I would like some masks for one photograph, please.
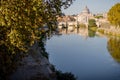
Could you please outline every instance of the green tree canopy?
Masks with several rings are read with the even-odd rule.
[[[98,15],[94,17],[98,19],[103,18],[103,16],[102,15]]]
[[[45,33],[43,29],[43,27],[46,23],[49,29],[51,29],[55,28],[55,27],[57,15],[60,15],[61,13],[61,9],[62,7],[66,8],[70,6],[71,3],[72,5],[73,0],[0,0],[0,72],[3,74],[0,74],[0,78],[0,80],[7,80],[1,78],[2,77],[6,78],[6,74],[8,74],[15,64],[14,62],[16,62],[16,58],[22,57],[17,53],[20,53],[21,51],[26,52],[29,48],[30,45],[31,47],[34,43],[34,41],[39,41],[43,39],[43,33]]]
[[[109,11],[108,14],[108,19],[110,22],[112,24],[120,27],[120,3],[115,4]]]
[[[88,24],[89,27],[96,27],[96,23],[95,19],[89,19]]]
[[[26,51],[28,47],[29,46],[33,44],[36,39],[37,41],[40,37],[40,34],[43,32],[39,29],[41,28],[46,24],[48,25],[49,29],[52,28],[54,28],[54,25],[56,21],[57,15],[61,14],[61,8],[63,5],[65,9],[66,8],[72,3],[72,0],[1,0],[0,7],[0,41],[0,47],[5,47],[6,51],[0,50],[0,52],[7,52],[5,51],[12,53],[16,53],[17,49],[19,50]]]

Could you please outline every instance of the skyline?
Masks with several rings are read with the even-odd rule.
[[[88,7],[91,13],[95,14],[100,13],[104,13],[109,11],[109,9],[117,3],[120,3],[120,0],[75,0],[72,5],[68,8],[66,9],[62,9],[62,12],[66,14],[67,15],[79,14],[85,7],[86,5]]]

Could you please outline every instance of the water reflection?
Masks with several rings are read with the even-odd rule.
[[[110,37],[107,44],[109,45],[107,47],[109,52],[110,52],[111,55],[114,59],[115,60],[120,63],[120,38],[116,37],[112,37],[111,39]]]
[[[89,37],[95,37],[96,35],[96,31],[90,30],[89,30],[88,34],[89,32]]]
[[[65,34],[69,35],[72,34],[76,34],[81,36],[85,38],[86,39],[91,37],[95,37],[97,35],[98,36],[102,36],[98,34],[95,33],[98,33],[94,30],[92,30],[86,27],[80,27],[76,28],[72,26],[71,26],[67,28],[63,28],[59,29],[59,34],[62,34],[60,35]],[[120,37],[111,37],[106,35],[107,39],[108,39],[107,46],[108,50],[110,54],[113,58],[114,60],[120,63]]]
[[[67,35],[72,34],[77,34],[86,38],[89,37],[95,37],[96,33],[96,31],[93,31],[89,29],[86,27],[80,27],[76,28],[72,26],[71,26],[67,28],[63,28],[59,29],[59,34],[69,34]]]
[[[54,64],[56,67],[56,68],[61,70],[64,72],[71,72],[77,76],[78,78],[78,80],[120,80],[120,65],[114,61],[120,62],[120,39],[118,38],[103,37],[99,37],[99,36],[96,31],[93,31],[87,28],[83,27],[77,28],[70,27],[68,28],[59,29],[58,35],[59,33],[60,37],[56,36],[54,36],[49,40],[47,40],[46,47],[47,52],[49,52],[50,56],[50,62]]]

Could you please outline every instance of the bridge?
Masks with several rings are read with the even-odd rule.
[[[60,29],[64,27],[64,28],[73,27],[77,28],[80,23],[79,23],[75,21],[71,21],[67,22],[58,22],[58,28],[60,28]],[[88,23],[86,23],[85,24],[88,28]]]
[[[69,26],[73,26],[77,27],[77,22],[60,22],[59,21],[58,26],[68,27]]]
[[[66,22],[58,22],[58,27],[59,29],[64,28],[74,28],[72,27],[76,28],[80,26],[77,25],[81,24],[85,24],[88,29],[88,22],[85,23],[81,23],[76,21],[68,21]],[[97,27],[100,27],[100,21],[97,21],[96,19],[96,23]]]

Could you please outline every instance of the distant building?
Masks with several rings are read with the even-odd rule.
[[[106,18],[107,20],[107,12],[103,13],[103,18]]]
[[[77,21],[80,23],[87,24],[89,19],[93,18],[93,14],[90,13],[90,11],[87,6],[86,6],[81,13],[77,15]]]
[[[102,23],[108,23],[107,17],[107,13],[105,13],[99,14],[101,13],[94,15],[96,14],[92,14],[87,6],[85,6],[85,8],[77,15],[63,15],[62,17],[58,17],[57,21],[58,21],[59,24],[57,25],[64,25],[62,24],[70,26],[68,25],[71,25],[77,26],[79,24],[84,24],[88,27],[89,22],[88,24],[89,19],[95,19],[96,23],[97,26],[100,27]],[[96,16],[103,16],[101,18],[97,18]]]

